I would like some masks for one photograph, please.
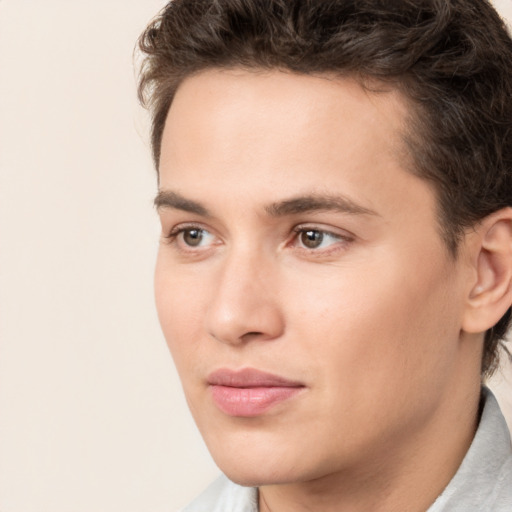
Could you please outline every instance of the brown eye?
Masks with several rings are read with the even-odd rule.
[[[301,232],[300,236],[300,240],[304,247],[306,247],[310,249],[314,249],[319,247],[322,243],[324,238],[324,234],[320,231],[314,230],[307,230]]]
[[[199,246],[203,239],[203,230],[194,228],[192,229],[188,229],[183,231],[183,240],[186,245],[193,247]]]

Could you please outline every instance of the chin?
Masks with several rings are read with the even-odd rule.
[[[247,467],[239,467],[242,465],[232,466],[219,466],[223,473],[232,481],[242,486],[249,487],[258,487],[266,485],[275,485],[291,483],[299,480],[287,471],[284,473],[274,468],[269,468],[261,467],[255,468],[251,463],[247,463]]]
[[[215,462],[222,472],[232,481],[240,485],[250,487],[255,487],[272,483],[278,483],[283,476],[281,473],[280,468],[276,467],[276,462],[271,460],[262,460],[261,457],[253,457],[251,453],[245,452],[241,457],[240,450],[234,450],[229,453],[224,452],[219,454],[211,452]]]
[[[286,444],[284,439],[275,432],[261,431],[257,429],[244,429],[239,427],[230,432],[206,430],[203,437],[214,461],[221,471],[232,481],[242,486],[255,487],[264,485],[284,483],[294,479],[296,471],[290,471],[291,467],[297,469],[297,462],[300,462],[300,450],[292,449],[290,451],[291,446]]]
[[[314,472],[303,466],[304,459],[284,453],[270,448],[263,450],[246,450],[240,457],[241,450],[233,450],[229,453],[224,452],[219,454],[211,452],[214,460],[223,473],[231,480],[240,485],[248,487],[257,487],[265,485],[277,485],[309,480],[318,476]]]

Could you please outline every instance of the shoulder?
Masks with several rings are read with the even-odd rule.
[[[458,471],[448,486],[428,512],[508,512],[512,511],[512,447],[509,430],[494,396],[488,389],[484,388],[483,395],[485,402],[479,426],[472,444]]]
[[[179,512],[258,512],[258,500],[257,489],[240,486],[232,482],[226,476],[221,476],[216,480],[191,503]]]

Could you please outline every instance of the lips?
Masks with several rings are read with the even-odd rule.
[[[254,369],[248,368],[236,371],[225,369],[221,369],[210,374],[207,380],[214,403],[221,411],[230,416],[245,417],[252,417],[262,415],[278,404],[288,400],[300,393],[305,387],[302,383],[289,380],[283,377]]]

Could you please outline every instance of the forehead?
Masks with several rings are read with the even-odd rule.
[[[339,145],[347,149],[353,146],[355,151],[371,135],[374,146],[386,140],[379,149],[388,153],[398,152],[402,158],[406,155],[401,135],[405,133],[409,105],[398,91],[378,83],[370,83],[371,89],[362,87],[355,79],[348,77],[302,75],[274,70],[213,69],[201,72],[186,79],[178,89],[168,115],[164,133],[161,164],[170,156],[175,157],[188,146],[183,143],[192,138],[206,150],[208,143],[215,141],[216,156],[233,149],[237,143],[244,145],[259,145],[261,152],[270,149],[270,144],[278,137],[277,149],[287,156],[301,153],[306,149],[302,144],[306,139],[308,147],[316,151],[322,143],[329,148],[332,142],[330,134],[336,135]],[[342,126],[350,126],[350,132],[340,139]],[[354,146],[356,139],[360,143]]]
[[[413,187],[419,196],[431,196],[430,186],[409,172],[409,158],[404,141],[409,113],[407,102],[397,90],[365,88],[352,78],[302,75],[277,71],[250,71],[236,70],[209,70],[187,78],[179,88],[169,111],[163,136],[160,164],[160,186],[207,205],[213,201],[230,197],[244,198],[246,207],[280,201],[285,197],[339,193],[382,215],[417,207]]]

